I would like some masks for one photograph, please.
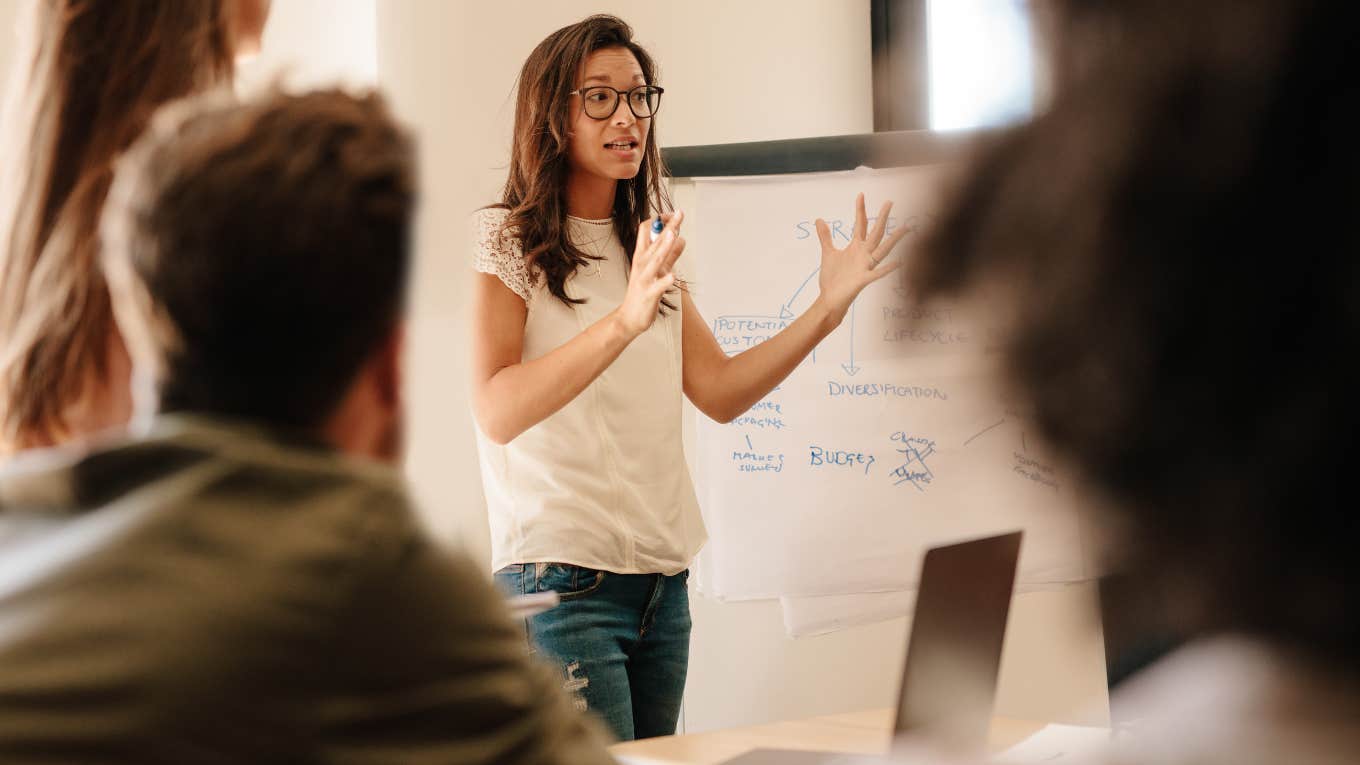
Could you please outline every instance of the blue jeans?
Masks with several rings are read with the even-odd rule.
[[[508,595],[555,591],[561,598],[560,606],[525,620],[531,650],[535,650],[561,670],[565,689],[572,694],[578,708],[598,714],[620,741],[675,733],[687,672],[691,622],[687,587],[688,571],[670,577],[658,574],[619,574],[558,563],[528,563],[510,565],[495,573],[496,582]]]

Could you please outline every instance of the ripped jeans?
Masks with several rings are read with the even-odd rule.
[[[620,741],[674,734],[686,681],[691,623],[687,587],[688,571],[672,576],[656,574],[619,574],[558,563],[528,563],[508,565],[495,573],[496,584],[509,595],[555,590],[561,598],[560,606],[525,620],[531,649],[556,665],[562,673],[565,689],[572,694],[578,708],[599,715]]]

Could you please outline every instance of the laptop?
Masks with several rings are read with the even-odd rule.
[[[1017,532],[932,548],[924,557],[894,724],[894,748],[905,735],[952,748],[979,748],[984,744],[991,720],[1002,649],[1023,532]],[[757,749],[727,761],[724,765],[829,765],[877,761],[876,757],[828,752]]]

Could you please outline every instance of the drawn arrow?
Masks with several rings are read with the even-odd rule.
[[[794,315],[790,308],[806,286],[820,271],[820,266],[811,272],[800,285],[790,298],[781,306],[780,317],[782,319],[793,318]]]
[[[849,363],[841,365],[845,372],[851,376],[856,375],[861,368],[855,365],[854,354],[854,342],[855,328],[856,302],[852,302],[850,313],[850,354]]]

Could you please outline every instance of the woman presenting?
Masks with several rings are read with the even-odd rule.
[[[531,646],[553,658],[580,707],[598,713],[621,740],[674,733],[687,671],[690,620],[686,582],[689,564],[706,537],[682,448],[681,391],[702,412],[720,423],[732,420],[768,394],[843,318],[861,289],[897,268],[881,262],[906,230],[884,238],[888,204],[868,230],[862,195],[857,201],[855,234],[844,249],[835,248],[825,222],[817,221],[822,250],[818,297],[809,309],[776,336],[731,358],[722,350],[673,269],[686,245],[679,233],[684,214],[669,213],[654,125],[662,94],[652,58],[633,39],[629,26],[612,16],[594,16],[553,33],[533,50],[520,73],[510,168],[502,199],[476,215],[472,388],[497,581],[512,593],[558,592],[562,605],[527,621]],[[659,212],[666,226],[656,235],[649,225]]]

